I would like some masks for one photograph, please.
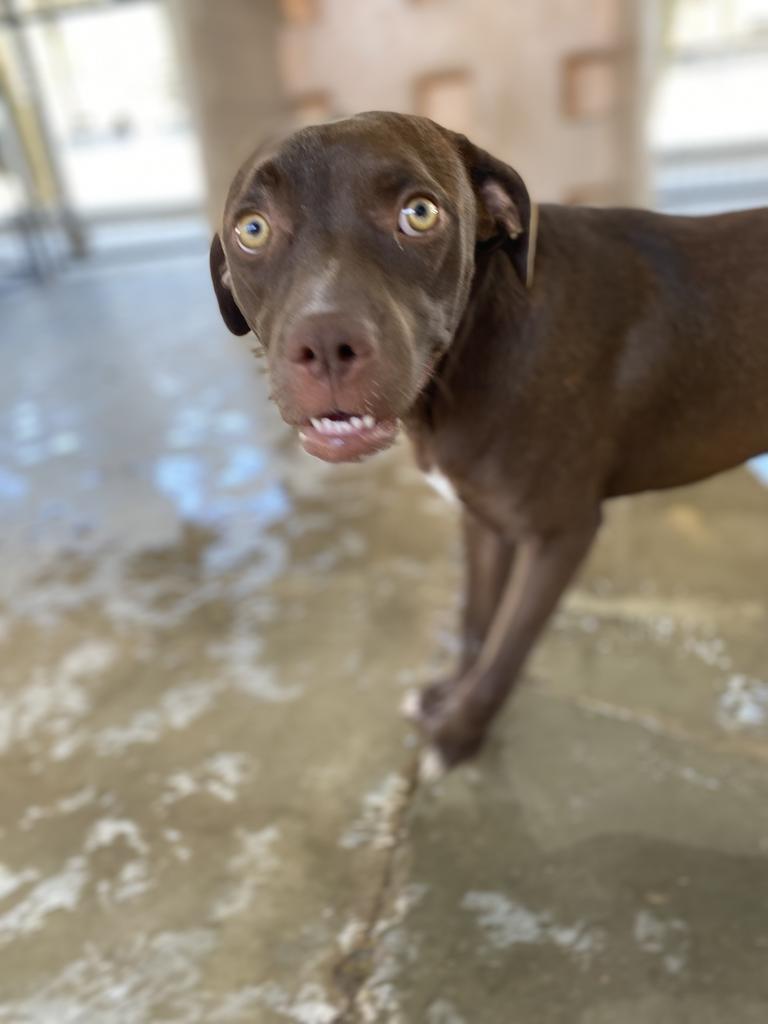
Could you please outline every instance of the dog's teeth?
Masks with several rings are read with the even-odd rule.
[[[327,417],[319,418],[310,418],[310,422],[313,428],[322,434],[338,436],[349,434],[362,429],[374,429],[378,424],[372,415],[367,414],[363,416],[352,416],[348,419],[341,419],[335,420]]]

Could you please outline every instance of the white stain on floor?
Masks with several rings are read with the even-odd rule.
[[[725,690],[719,698],[717,710],[717,719],[724,728],[734,730],[754,729],[765,725],[768,721],[768,683],[742,674],[735,674],[728,679]]]
[[[86,839],[85,850],[89,853],[110,846],[118,840],[124,840],[127,846],[142,857],[148,853],[148,847],[142,836],[140,827],[134,822],[127,819],[121,819],[106,817],[95,822],[91,828]]]
[[[599,951],[604,943],[602,931],[581,921],[571,926],[557,923],[550,912],[532,911],[524,905],[511,899],[503,893],[491,891],[472,891],[466,893],[462,901],[462,908],[475,914],[477,924],[489,945],[498,950],[506,950],[518,945],[526,945],[550,943],[566,951],[579,955],[586,955]]]
[[[285,684],[276,679],[274,671],[266,668],[261,664],[262,646],[260,640],[240,624],[226,641],[209,645],[208,654],[220,662],[222,672],[235,688],[253,698],[271,703],[286,703],[297,699],[303,694],[303,687],[296,684]]]
[[[17,691],[6,694],[0,709],[0,753],[7,752],[13,744],[29,742],[39,736],[55,740],[70,733],[78,721],[88,714],[91,705],[89,688],[98,677],[112,665],[116,658],[116,650],[112,645],[98,641],[86,641],[69,651],[54,669],[36,669],[30,680]]]
[[[234,917],[248,910],[251,906],[258,890],[264,887],[279,864],[274,848],[281,836],[280,830],[274,825],[257,831],[241,829],[237,833],[238,851],[227,861],[227,869],[231,877],[237,880],[230,883],[223,895],[216,900],[211,911],[214,920],[221,921]]]
[[[295,1024],[332,1024],[339,1019],[339,1009],[330,1003],[326,992],[319,984],[311,983],[302,986],[295,996],[288,994],[284,988],[274,983],[269,983],[251,989],[251,998],[260,1006]],[[217,1017],[216,1021],[224,1019]]]
[[[75,813],[91,804],[95,801],[97,794],[95,787],[89,785],[67,795],[61,797],[51,804],[43,806],[37,805],[30,805],[25,811],[19,822],[19,830],[27,831],[40,821],[64,816]]]
[[[634,923],[634,938],[638,945],[644,952],[659,956],[667,973],[673,975],[678,974],[685,968],[689,945],[688,928],[684,921],[676,918],[663,919],[649,909],[641,909],[636,915]]]
[[[125,724],[110,726],[92,734],[89,741],[100,756],[119,756],[132,746],[156,743],[166,732],[184,730],[211,710],[224,687],[222,683],[197,681],[171,688],[163,694],[156,707],[144,709],[133,714]]]
[[[82,957],[72,962],[28,997],[11,1003],[0,1004],[0,1020],[21,1024],[97,1024],[146,1024],[150,1021],[172,1020],[174,1024],[197,1024],[201,1020],[222,1021],[226,1019],[205,1012],[221,1006],[221,1001],[201,991],[202,975],[201,963],[216,947],[216,938],[210,930],[197,929],[181,932],[163,932],[150,936],[144,934],[125,940],[109,956],[92,944],[86,945]]]
[[[190,796],[202,793],[226,803],[232,803],[238,798],[240,788],[251,775],[253,768],[253,759],[247,754],[240,752],[221,752],[208,758],[199,766],[190,770],[174,772],[165,779],[164,789],[157,803],[163,806],[169,806]]]
[[[0,917],[0,945],[6,945],[23,935],[27,935],[43,928],[49,916],[59,911],[72,911],[77,907],[87,881],[87,860],[81,856],[76,856],[69,859],[59,872],[39,881],[26,895]]]
[[[65,456],[74,454],[79,451],[82,445],[81,438],[75,433],[71,431],[64,431],[56,434],[51,437],[48,442],[47,448],[49,456],[56,457]]]
[[[443,999],[438,999],[429,1006],[426,1016],[426,1024],[467,1024],[465,1018],[458,1012],[453,1004],[447,1000]]]
[[[11,895],[20,888],[39,879],[39,873],[36,869],[26,868],[20,871],[13,871],[4,864],[0,864],[0,901]]]

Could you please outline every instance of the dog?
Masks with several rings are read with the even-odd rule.
[[[636,209],[602,209],[533,204],[518,172],[461,136],[423,117],[371,112],[302,130],[262,145],[238,171],[227,197],[221,233],[213,238],[209,265],[223,320],[236,336],[254,332],[266,354],[273,399],[309,454],[333,463],[361,460],[390,446],[401,426],[412,442],[418,465],[460,502],[466,558],[466,590],[461,629],[461,658],[454,676],[425,687],[411,709],[441,765],[449,768],[477,753],[536,641],[597,536],[606,499],[697,482],[768,450],[768,209],[701,217],[668,216]]]

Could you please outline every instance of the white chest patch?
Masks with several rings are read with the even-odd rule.
[[[451,504],[457,504],[459,500],[458,496],[452,484],[446,476],[436,469],[434,469],[425,474],[425,479],[433,488],[438,494]]]

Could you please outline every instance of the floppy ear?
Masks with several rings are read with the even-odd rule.
[[[455,135],[456,142],[478,200],[479,210],[477,241],[480,251],[501,246],[508,254],[523,284],[530,284],[529,256],[531,263],[532,204],[526,187],[521,177],[514,169],[473,144],[464,135]]]
[[[230,274],[219,235],[217,233],[212,240],[210,251],[210,270],[213,284],[221,314],[226,325],[233,334],[240,336],[247,334],[250,329],[235,300],[230,283]]]

